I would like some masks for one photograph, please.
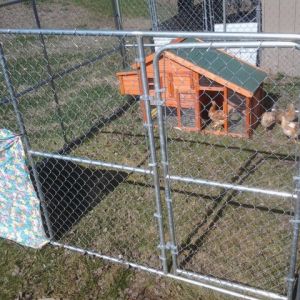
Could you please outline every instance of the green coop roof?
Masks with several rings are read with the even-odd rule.
[[[238,59],[233,56],[229,55],[222,51],[215,49],[192,48],[194,49],[185,49],[167,50],[170,52],[214,74],[247,90],[253,94],[267,76],[267,73],[258,68],[253,66]],[[182,42],[197,42],[197,40],[193,39],[187,39]]]

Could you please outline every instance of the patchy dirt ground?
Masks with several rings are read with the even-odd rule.
[[[102,16],[100,11],[100,13],[96,11],[92,11],[75,4],[71,1],[67,0],[61,1],[44,2],[38,3],[38,10],[42,28],[69,28],[110,29],[115,29],[114,18]],[[31,6],[27,4],[19,4],[1,8],[0,28],[36,28],[36,26]],[[125,29],[143,29],[150,28],[150,22],[147,18],[130,16],[130,19],[125,17],[123,19]]]
[[[77,254],[69,251],[47,246],[43,249],[38,251],[25,248],[10,242],[0,240],[0,300],[7,300],[16,299],[21,300],[46,299],[50,300],[83,299],[99,299],[158,300],[169,299],[200,300],[227,299],[218,295],[197,288],[186,284],[181,284],[177,282],[153,276],[144,272],[136,271],[116,265],[106,264],[102,260]]]
[[[30,250],[0,239],[0,299],[152,299],[197,299],[201,300],[224,299],[224,297],[189,285],[161,278],[115,265],[105,263],[101,260],[50,247],[37,251]],[[213,269],[220,277],[227,272],[235,271],[238,278],[245,275],[262,274],[264,272],[254,272],[253,267],[265,267],[261,262],[270,263],[263,255],[269,255],[279,247],[272,246],[273,236],[260,228],[275,232],[272,228],[276,228],[286,248],[288,244],[285,239],[288,228],[278,229],[274,210],[269,209],[270,201],[266,199],[267,204],[260,199],[236,199],[234,204],[240,208],[228,206],[229,213],[225,213],[223,219],[218,216],[223,211],[216,206],[215,214],[211,213],[213,200],[210,193],[210,203],[200,200],[193,187],[194,199],[191,195],[181,193],[180,186],[176,186],[175,203],[176,222],[181,243],[186,243],[186,233],[202,219],[209,221],[204,229],[213,229],[211,235],[197,231],[191,240],[191,246],[186,253],[192,252],[199,243],[198,237],[204,234],[209,237],[201,251],[196,252],[195,260],[187,260],[189,269],[195,269],[204,262],[208,271]],[[137,245],[148,249],[149,244],[156,248],[156,231],[152,236],[144,212],[151,210],[141,201],[150,198],[141,193],[137,196],[133,196],[133,191],[140,192],[139,184],[144,184],[131,178],[133,183],[130,191],[128,185],[122,190],[119,185],[117,192],[111,195],[111,200],[119,200],[120,211],[110,205],[109,197],[106,197],[107,207],[101,206],[98,223],[94,221],[93,215],[80,222],[82,231],[77,230],[78,243],[88,239],[86,228],[95,230],[95,235],[91,235],[90,245],[96,243],[100,249],[111,247],[107,253],[116,256],[115,252],[119,248],[124,249],[135,258],[142,255],[136,251]],[[65,109],[66,117],[70,124],[70,131],[75,135],[77,128],[83,128],[99,108],[103,95],[110,100],[116,100],[116,92],[115,72],[120,69],[116,60],[112,59],[104,64],[94,65],[94,70],[88,69],[56,82],[61,105],[65,105],[71,99],[69,109]],[[112,162],[112,155],[123,159],[117,163],[130,163],[145,154],[145,149],[140,147],[142,136],[137,135],[137,125],[130,127],[130,123],[143,125],[140,121],[135,122],[137,115],[133,112],[131,116],[115,122],[99,139],[95,138],[76,151],[75,155],[84,156],[88,153],[88,157]],[[214,152],[216,164],[202,165],[201,173],[221,180],[231,171],[226,166],[226,172],[221,169],[223,159],[239,164],[239,159],[247,159],[248,153],[232,155],[232,151],[223,151],[224,147],[235,147],[239,153],[240,146],[229,140],[222,147],[212,138],[204,143],[196,143],[191,139],[187,139],[187,134],[174,133],[172,146],[174,155],[171,159],[176,160],[179,174],[182,166],[196,177],[200,169],[195,163],[199,152],[207,156],[206,164],[211,160],[211,144],[217,143]],[[112,18],[102,16],[68,1],[40,2],[39,9],[42,26],[49,28],[113,28],[114,23]],[[59,146],[53,142],[53,137],[58,131],[54,118],[43,119],[43,115],[52,116],[46,112],[53,98],[46,87],[40,95],[36,94],[26,100],[32,107],[26,110],[25,119],[37,119],[28,129],[33,134],[44,135],[45,139],[37,138],[44,148],[53,149],[44,141],[48,141],[55,151]],[[89,50],[95,57],[99,39],[63,39],[59,41],[52,37],[48,37],[48,52],[55,62],[51,64],[55,71],[82,60],[81,52]],[[16,39],[9,49],[16,48],[15,52],[9,52],[17,60],[14,64],[16,79],[20,90],[40,79],[39,75],[46,72],[41,67],[41,60],[28,50],[34,46],[33,40]],[[0,27],[35,27],[30,6],[26,5],[17,5],[5,9],[1,15]],[[275,177],[279,181],[274,183],[274,176],[262,176],[271,172],[267,158],[264,165],[258,171],[256,176],[249,177],[244,183],[277,184],[281,187],[289,186],[289,178]],[[142,17],[135,17],[125,21],[126,28],[136,29],[149,26],[149,21]],[[259,251],[249,244],[261,239],[265,235],[269,243],[268,254],[256,255]],[[244,248],[245,258],[241,260],[240,271],[248,265],[248,273],[243,271],[236,272],[236,258],[240,253],[240,243]],[[111,239],[106,224],[111,224],[113,217],[117,219],[114,235],[122,239]],[[74,122],[76,113],[84,111],[86,115],[85,124]],[[263,134],[259,134],[252,142],[252,148],[243,146],[251,152],[253,147],[257,150]],[[291,161],[276,167],[290,176]],[[275,212],[282,215],[285,222],[277,223],[286,226],[289,215],[288,208],[284,207],[282,212]],[[35,57],[22,63],[16,64],[20,58],[24,58],[24,51]],[[139,244],[134,239],[135,234],[139,229],[144,235]],[[242,207],[253,209],[256,205],[263,208],[255,213],[241,210]],[[285,141],[278,139],[277,150],[286,150]],[[280,251],[280,263],[285,262],[287,251]],[[88,100],[90,114],[79,105]],[[231,195],[222,198],[222,205],[231,202]],[[222,221],[216,226],[212,226],[216,215]],[[239,239],[232,239],[227,236],[235,231]],[[142,256],[148,265],[153,265],[148,256]],[[257,231],[251,230],[251,224],[256,220]],[[298,86],[294,85],[288,90],[294,89],[294,94],[298,93]],[[124,129],[131,130],[129,139],[124,133]],[[70,230],[69,240],[75,239],[74,232]],[[101,110],[112,108],[104,102]],[[205,209],[195,210],[201,202]],[[176,143],[178,139],[184,141],[183,146]],[[266,265],[266,269],[273,271],[273,266]],[[47,102],[47,96],[51,98],[47,105],[40,105]],[[230,228],[225,236],[223,228]],[[262,211],[268,211],[267,217],[263,216]],[[126,188],[128,198],[122,195]],[[179,156],[178,149],[185,149]],[[137,206],[132,199],[139,199]],[[251,166],[244,171],[252,172]],[[43,108],[37,110],[35,104]],[[196,156],[192,160],[191,152]],[[143,217],[142,221],[136,216]],[[205,213],[211,218],[206,218]]]

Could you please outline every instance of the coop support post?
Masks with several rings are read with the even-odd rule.
[[[58,116],[63,136],[64,142],[66,143],[68,142],[66,134],[66,130],[64,124],[60,107],[57,93],[52,71],[46,46],[43,34],[40,33],[39,36],[41,43],[43,51],[43,55],[46,62],[47,73],[48,73],[50,80],[50,85],[53,96],[55,103],[56,109]],[[31,2],[34,15],[37,28],[41,30],[41,26],[39,17],[36,4],[36,0],[32,0]]]
[[[163,270],[165,274],[168,272],[166,254],[166,246],[164,236],[163,222],[162,209],[160,189],[160,182],[158,172],[157,156],[156,155],[155,143],[153,127],[153,121],[151,116],[151,112],[149,92],[148,82],[146,70],[144,45],[142,36],[137,36],[137,41],[139,58],[138,61],[140,65],[140,70],[143,92],[142,100],[144,101],[145,105],[146,115],[147,119],[147,123],[146,123],[148,134],[151,159],[150,167],[152,168],[153,174],[153,178],[155,191],[156,203],[156,212],[154,216],[157,218],[159,234],[160,242],[159,247],[161,252],[160,257],[162,264]]]
[[[30,153],[30,145],[25,126],[22,114],[19,109],[18,103],[15,94],[15,90],[12,83],[9,72],[8,67],[3,48],[2,44],[0,42],[0,62],[5,82],[15,114],[20,133],[21,134],[25,152],[32,170],[37,189],[37,191],[41,204],[45,219],[48,232],[51,240],[53,237],[53,233],[48,211],[46,204],[44,195],[37,170],[33,159]]]
[[[224,100],[223,102],[224,112],[226,116],[226,119],[224,125],[225,132],[228,133],[229,131],[229,123],[228,106],[228,89],[226,86],[224,89]]]
[[[158,51],[154,57],[153,64],[156,101],[157,106],[158,120],[159,133],[161,154],[161,163],[163,168],[163,172],[165,188],[165,198],[167,207],[170,241],[168,244],[168,248],[171,252],[172,258],[172,263],[173,273],[176,274],[177,266],[177,258],[178,252],[176,240],[174,220],[173,205],[171,196],[171,192],[169,174],[168,158],[167,153],[167,143],[165,127],[163,113],[163,101],[161,95],[162,92],[160,83],[159,62],[159,58],[162,51]]]
[[[114,15],[115,26],[116,30],[123,30],[123,22],[121,13],[120,2],[119,0],[112,0],[113,15]],[[127,61],[126,54],[125,41],[124,37],[118,36],[120,47],[120,54],[122,58],[122,62],[123,68],[126,68],[128,64]]]

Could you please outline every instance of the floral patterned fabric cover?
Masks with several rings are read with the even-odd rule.
[[[25,155],[20,136],[15,135],[7,129],[0,129],[0,237],[14,241],[23,245],[35,248],[39,248],[49,242],[46,236],[43,228],[40,209],[40,203],[31,181],[25,161]]]

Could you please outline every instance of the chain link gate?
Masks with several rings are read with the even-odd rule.
[[[238,72],[242,80],[241,71],[246,71],[249,66],[218,49],[243,48],[256,48],[259,52],[271,48],[290,48],[299,49],[297,44],[281,42],[220,42],[200,43],[196,40],[190,40],[189,43],[177,43],[166,45],[158,50],[153,59],[153,68],[162,164],[165,190],[165,197],[168,216],[169,237],[173,271],[177,275],[218,285],[241,292],[259,297],[283,299],[286,292],[288,300],[293,298],[294,275],[296,266],[299,204],[297,200],[297,189],[293,191],[293,178],[297,187],[299,170],[296,166],[298,146],[280,158],[270,144],[262,149],[255,141],[254,132],[260,118],[257,101],[250,108],[244,107],[244,117],[250,121],[248,130],[244,125],[241,131],[251,132],[249,143],[220,139],[219,136],[236,135],[235,119],[230,120],[231,116],[228,106],[235,104],[238,92],[229,90],[230,81],[234,81],[233,74]],[[284,161],[288,157],[295,160],[287,170],[290,172],[292,166],[296,167],[290,176],[288,185],[283,178],[279,185],[272,182],[262,181],[263,176],[271,176],[265,168],[258,177],[248,180],[266,161],[271,154]],[[223,103],[217,103],[226,116],[223,132],[207,123],[207,111],[209,118],[213,104],[221,96]],[[230,74],[224,86],[220,87],[221,80],[214,74],[205,73],[203,69],[190,66],[181,57],[191,63],[205,65],[212,71],[214,63],[218,68],[225,67]],[[183,124],[184,110],[195,110],[187,117],[192,118],[194,114],[200,113],[199,128],[196,123],[197,116],[191,124]],[[196,103],[188,104],[187,99],[194,91],[196,95]],[[270,260],[276,258],[276,267],[282,270],[275,273],[270,264]],[[236,113],[244,105],[239,98],[239,104],[231,110]],[[177,104],[172,103],[172,89],[176,90]],[[280,202],[275,210],[272,207],[273,196]],[[174,114],[169,111],[169,107],[176,107],[175,122],[177,126],[174,126]],[[203,135],[190,134],[191,126],[196,132],[203,131]],[[170,90],[169,83],[170,71],[174,87]],[[278,175],[286,179],[287,173],[281,170]],[[185,63],[192,71],[186,76]],[[257,100],[264,101],[268,95],[268,91],[262,98]],[[299,94],[296,94],[295,105],[299,102]],[[211,77],[209,82],[203,80],[204,76]],[[180,79],[175,87],[175,75]],[[275,243],[282,243],[282,247],[276,248]],[[285,254],[291,250],[290,260]],[[250,81],[252,75],[248,74],[246,81]],[[282,224],[286,224],[285,233],[282,229]],[[267,217],[262,211],[272,214]],[[288,229],[291,222],[294,230]],[[223,150],[217,151],[213,148],[218,147]],[[214,133],[216,138],[207,136]],[[237,170],[233,167],[237,161]],[[275,244],[270,235],[274,235]],[[294,219],[291,212],[295,210]],[[152,72],[151,66],[147,72]],[[247,112],[254,115],[247,116]],[[244,150],[247,154],[241,155]]]
[[[254,132],[251,138],[235,136],[237,132],[231,132],[231,123],[213,132],[212,124],[202,121],[201,128],[193,129],[199,121],[196,105],[187,104],[194,92],[186,88],[187,81],[195,87],[198,81],[202,87],[201,97],[207,99],[198,112],[203,112],[202,120],[206,120],[213,100],[220,104],[220,96],[240,105],[244,109],[234,111],[240,118],[246,114],[247,108],[242,106],[237,91],[223,91],[233,79],[226,77],[222,88],[216,78],[195,78],[186,73],[176,77],[176,62],[172,63],[174,90],[172,94],[177,103],[167,108],[168,84],[171,80],[165,72],[166,59],[181,57],[180,63],[188,61],[189,68],[210,54],[207,67],[221,58],[224,68],[232,75],[235,71],[245,80],[237,66],[251,72],[245,77],[252,83],[255,72],[248,66],[223,53],[228,48],[260,48],[263,58],[272,57],[268,50],[298,47],[298,36],[271,35],[129,32],[65,30],[0,30],[4,51],[1,47],[1,125],[14,130],[22,136],[31,163],[34,180],[44,211],[45,223],[53,245],[84,253],[160,275],[194,284],[244,299],[270,298],[291,300],[295,282],[298,230],[298,208],[293,183],[291,169],[295,166],[298,151],[293,143],[289,144],[282,137],[280,126],[275,127],[275,138],[281,137],[281,143],[274,143],[273,131],[265,133],[258,128],[242,129],[248,134],[250,129]],[[139,68],[141,99],[120,97],[115,77],[117,72],[123,69],[124,57],[120,55],[120,38],[130,44],[126,49],[127,62],[135,61]],[[230,40],[244,39],[246,42],[221,42],[201,43],[191,40],[163,47],[152,56],[153,65],[149,67],[151,53],[144,43],[144,38],[160,36]],[[287,85],[284,96],[296,97],[298,84],[294,78],[280,75],[276,78],[266,75],[264,83],[267,96],[276,88]],[[47,78],[47,67],[38,55],[41,33],[45,40],[53,71],[51,78]],[[51,91],[54,79],[59,102],[58,107]],[[144,103],[146,116],[143,123],[139,103]],[[15,126],[12,111],[17,115],[19,130]],[[279,106],[278,111],[286,107],[287,103],[278,101]],[[229,119],[230,108],[224,110]],[[166,202],[161,200],[162,188]],[[258,122],[257,115],[249,117]],[[240,87],[244,82],[235,81]]]

